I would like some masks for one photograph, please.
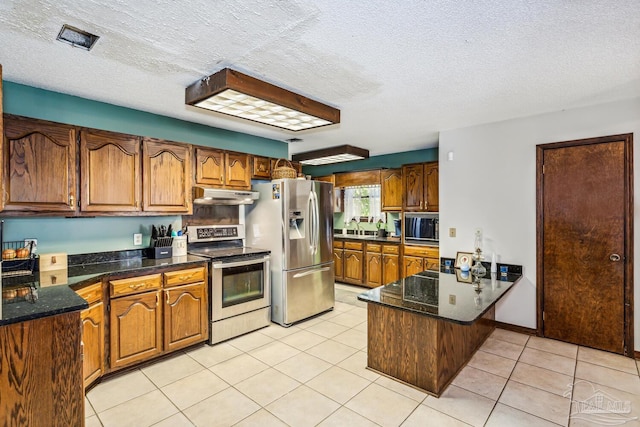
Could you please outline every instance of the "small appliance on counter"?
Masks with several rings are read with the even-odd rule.
[[[158,227],[152,224],[152,231],[150,245],[147,252],[147,256],[154,259],[171,258],[173,255],[173,237],[171,237],[172,231],[172,225],[167,226],[161,225]]]

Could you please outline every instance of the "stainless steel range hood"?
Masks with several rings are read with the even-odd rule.
[[[259,195],[258,192],[243,190],[229,190],[196,186],[193,189],[193,203],[196,204],[219,205],[236,205],[253,204],[255,200],[257,200]]]

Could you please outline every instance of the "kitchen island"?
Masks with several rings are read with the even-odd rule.
[[[481,279],[479,288],[471,283],[469,275],[463,276],[458,270],[443,270],[439,272],[425,271],[371,290],[359,295],[358,299],[367,302],[368,316],[368,368],[423,390],[438,397],[495,328],[495,305],[521,278],[521,274],[508,274],[504,276],[485,277]]]

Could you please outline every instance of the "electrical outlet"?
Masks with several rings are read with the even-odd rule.
[[[449,228],[449,237],[456,237],[456,228]]]
[[[451,305],[455,305],[456,303],[456,295],[449,295],[449,304]]]
[[[35,238],[28,238],[24,239],[24,241],[25,246],[27,246],[31,243],[29,242],[33,242],[31,249],[32,253],[35,253],[37,249],[37,239]]]
[[[135,233],[133,236],[133,244],[137,246],[142,245],[142,234],[140,233]]]

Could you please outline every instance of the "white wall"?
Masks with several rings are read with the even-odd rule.
[[[484,250],[488,260],[494,250],[501,262],[524,265],[524,278],[497,306],[496,317],[499,321],[530,328],[536,328],[536,145],[562,141],[634,132],[634,152],[640,153],[640,98],[616,102],[441,132],[439,146],[440,200],[440,256],[455,257],[457,251],[472,252],[475,228],[482,228],[484,237]],[[634,292],[635,296],[635,351],[640,349],[640,247],[635,250]],[[640,155],[634,157],[634,187],[636,191],[634,203],[635,220],[640,218]],[[450,227],[457,228],[457,238],[448,237]],[[640,226],[635,226],[634,241],[640,232]],[[448,160],[448,152],[453,152],[453,161]]]

